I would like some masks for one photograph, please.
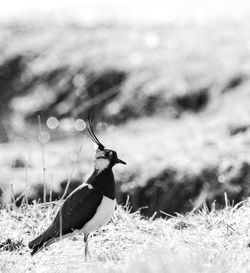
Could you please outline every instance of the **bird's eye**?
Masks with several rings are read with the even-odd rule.
[[[110,156],[110,152],[105,152],[105,157],[109,157]]]

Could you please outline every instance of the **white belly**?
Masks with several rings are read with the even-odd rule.
[[[113,200],[107,197],[103,196],[103,198],[99,206],[98,207],[96,212],[92,219],[84,225],[84,227],[80,231],[86,234],[98,230],[100,227],[104,225],[110,220],[115,209],[116,201],[115,199]]]

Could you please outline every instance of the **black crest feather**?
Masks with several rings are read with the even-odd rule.
[[[87,130],[90,136],[90,137],[94,143],[95,142],[97,144],[99,149],[102,150],[104,149],[104,146],[99,140],[96,136],[94,132],[92,124],[92,120],[89,113],[88,112],[87,125]]]

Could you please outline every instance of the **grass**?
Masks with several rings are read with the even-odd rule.
[[[0,272],[7,272],[142,272],[189,272],[246,272],[250,269],[249,246],[250,240],[249,231],[250,201],[246,200],[238,206],[227,206],[222,210],[208,210],[205,205],[202,210],[195,210],[185,215],[177,215],[167,220],[162,218],[154,219],[143,219],[139,212],[129,213],[128,207],[118,207],[110,223],[91,236],[89,241],[92,257],[90,261],[84,262],[84,247],[83,236],[79,235],[72,239],[65,239],[32,257],[30,255],[27,246],[27,242],[36,236],[49,225],[57,208],[57,204],[36,204],[16,210],[7,209],[0,211],[0,242],[8,241],[12,248],[5,248],[0,246],[1,257],[0,262]]]

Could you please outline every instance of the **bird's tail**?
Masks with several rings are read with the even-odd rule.
[[[31,249],[32,249],[31,255],[33,256],[33,255],[41,250],[46,247],[53,243],[55,241],[52,237],[51,234],[49,234],[48,230],[47,230],[36,238],[28,243],[28,247]]]

